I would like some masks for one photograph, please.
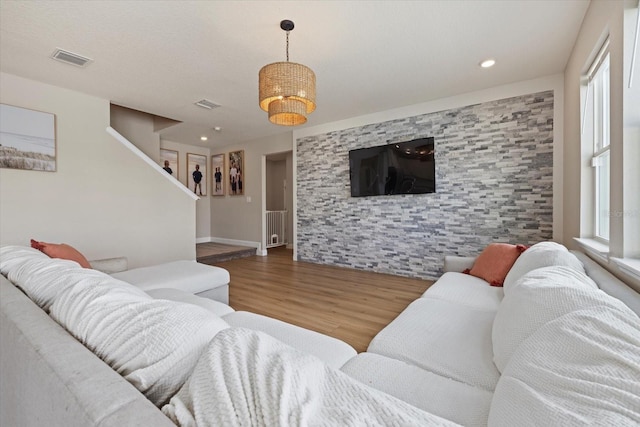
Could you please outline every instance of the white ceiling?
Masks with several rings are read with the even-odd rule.
[[[105,98],[116,104],[185,122],[162,131],[162,138],[189,144],[212,146],[226,145],[290,131],[292,129],[271,124],[258,105],[258,71],[264,64],[285,60],[285,33],[278,27],[281,19],[292,19],[296,26],[290,35],[290,60],[308,65],[317,75],[317,108],[305,126],[315,125],[562,72],[565,67],[589,2],[580,0],[422,1],[26,1],[4,0],[0,2],[0,70]],[[57,47],[94,59],[87,68],[77,68],[49,58]],[[204,97],[223,106],[208,111],[193,104]],[[492,56],[498,64],[490,69],[481,69],[477,63]],[[210,137],[206,143],[200,143],[201,134]],[[213,132],[213,126],[221,126],[222,132]]]

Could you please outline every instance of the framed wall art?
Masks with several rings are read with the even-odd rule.
[[[244,167],[244,150],[239,150],[241,151],[230,152],[228,156],[229,178],[229,187],[230,195],[243,195],[245,186]]]
[[[179,155],[178,151],[171,150],[167,149],[160,149],[160,165],[164,170],[178,180],[179,174]]]
[[[55,115],[53,114],[4,104],[0,104],[0,145],[0,167],[5,168],[56,172],[56,138]]]
[[[187,178],[188,188],[192,190],[196,195],[203,196],[207,196],[207,156],[191,153],[187,153]]]
[[[211,156],[212,184],[213,185],[212,192],[212,196],[225,196],[225,191],[227,179],[225,164],[225,154],[216,154]]]

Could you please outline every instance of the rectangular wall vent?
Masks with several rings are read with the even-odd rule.
[[[203,99],[195,103],[195,105],[208,109],[214,109],[220,107],[220,105],[215,103],[212,101],[205,99]]]
[[[57,49],[52,55],[51,57],[62,62],[77,66],[83,67],[93,61],[92,59],[67,51],[61,49]]]

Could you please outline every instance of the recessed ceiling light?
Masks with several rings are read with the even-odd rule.
[[[214,126],[214,130],[217,132],[220,132],[221,131],[221,127],[220,126],[216,126],[215,128]]]
[[[206,141],[209,139],[205,136],[201,136],[200,140],[201,139],[202,141]]]
[[[482,61],[479,65],[483,68],[488,68],[493,66],[497,62],[493,59],[489,59]]]

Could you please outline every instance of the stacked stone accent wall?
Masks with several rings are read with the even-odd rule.
[[[302,138],[297,140],[297,251],[299,260],[433,280],[441,276],[444,255],[475,256],[490,242],[499,242],[531,244],[552,238],[553,176],[553,90],[531,94]],[[350,197],[349,150],[399,142],[429,136],[435,137],[436,194]]]

